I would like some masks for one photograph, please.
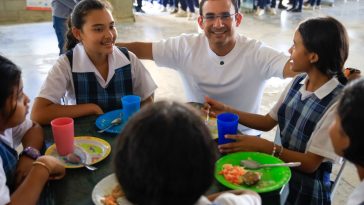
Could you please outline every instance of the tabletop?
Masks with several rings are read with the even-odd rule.
[[[51,181],[47,187],[48,197],[49,199],[47,204],[62,205],[70,205],[74,204],[81,205],[89,205],[93,204],[91,196],[94,186],[101,180],[113,172],[112,162],[114,145],[118,134],[102,133],[103,134],[98,133],[95,123],[97,116],[88,116],[90,117],[85,117],[74,119],[74,126],[75,136],[91,136],[100,138],[108,142],[111,146],[111,153],[107,158],[93,165],[99,168],[94,171],[90,171],[85,168],[66,169],[66,175],[62,180]],[[286,201],[288,194],[288,185],[281,187],[281,189],[267,193],[260,194],[264,205],[281,205]],[[51,128],[50,126],[44,126],[45,138],[45,142],[47,147],[51,146],[54,143]],[[206,194],[210,194],[222,191],[229,190],[215,181]]]

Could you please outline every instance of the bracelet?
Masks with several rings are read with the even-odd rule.
[[[272,156],[275,156],[276,152],[276,145],[277,144],[273,143],[273,147]]]
[[[33,164],[33,166],[37,165],[41,165],[43,167],[47,169],[49,176],[51,172],[51,169],[44,163],[40,161],[34,161]]]
[[[278,154],[278,158],[282,155],[283,151],[283,149],[284,149],[282,145],[280,146],[280,150]]]

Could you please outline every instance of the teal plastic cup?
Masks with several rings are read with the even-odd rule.
[[[121,100],[122,101],[123,113],[123,121],[125,122],[134,114],[140,110],[140,107],[141,99],[139,96],[135,95],[125,95],[127,96],[123,96]]]
[[[235,140],[230,139],[226,139],[225,136],[227,134],[237,134],[237,132],[239,116],[233,113],[227,113],[222,113],[218,115],[217,114],[217,118],[218,138],[218,144],[224,144],[232,142],[235,142]]]

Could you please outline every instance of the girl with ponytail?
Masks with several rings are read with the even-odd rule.
[[[289,50],[291,57],[291,69],[296,72],[301,72],[286,88],[278,101],[268,114],[262,115],[248,113],[234,109],[206,96],[206,107],[210,107],[210,112],[217,114],[223,112],[233,112],[239,115],[241,124],[259,130],[268,131],[278,125],[281,145],[255,136],[239,135],[228,135],[224,137],[237,141],[219,146],[219,151],[225,153],[243,151],[257,151],[271,154],[278,157],[287,162],[297,161],[301,162],[301,166],[292,170],[292,175],[289,185],[289,194],[287,204],[311,204],[323,205],[330,204],[330,175],[332,167],[332,162],[341,160],[335,153],[331,144],[328,129],[334,117],[337,97],[347,81],[343,74],[343,67],[348,55],[349,46],[347,33],[343,25],[332,17],[321,17],[306,20],[300,24],[294,35],[293,45]]]

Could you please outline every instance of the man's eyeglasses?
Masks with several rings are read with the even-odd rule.
[[[221,21],[228,21],[232,19],[232,15],[233,17],[236,13],[231,14],[229,13],[222,13],[221,15],[209,14],[204,15],[206,16],[202,16],[203,18],[204,19],[209,22],[213,22],[214,21],[218,18],[220,18]]]

